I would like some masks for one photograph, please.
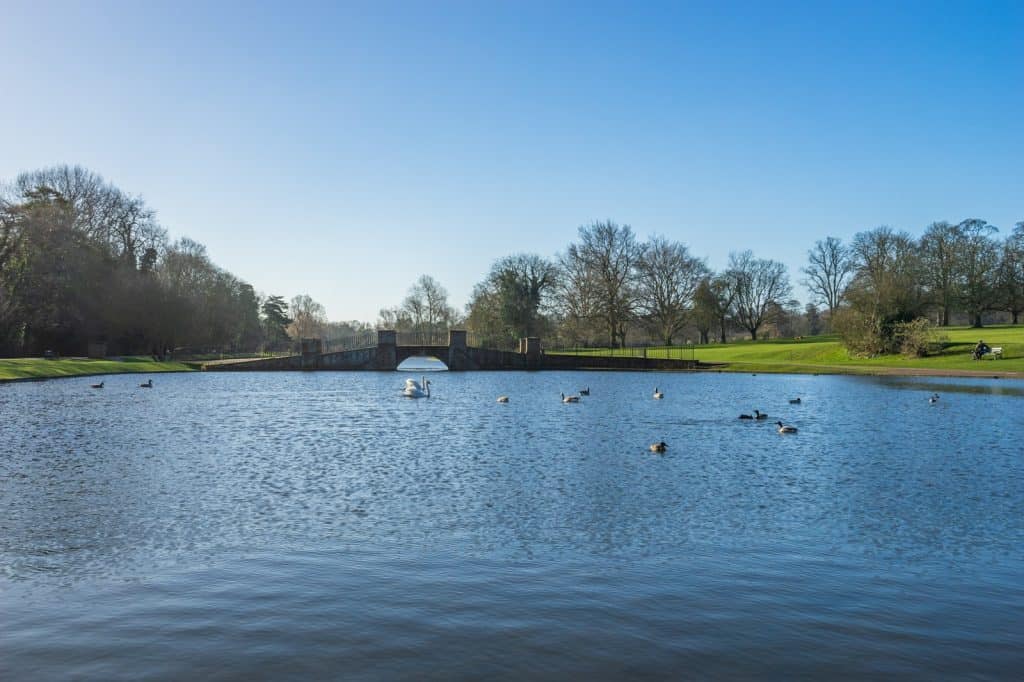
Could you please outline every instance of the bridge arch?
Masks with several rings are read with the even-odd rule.
[[[434,355],[409,355],[397,365],[396,371],[425,371],[429,372],[444,371],[448,371],[449,367],[441,358]]]

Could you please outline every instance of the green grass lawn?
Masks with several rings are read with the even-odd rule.
[[[131,357],[118,360],[112,359],[103,359],[63,358],[54,360],[38,358],[18,358],[8,359],[0,358],[0,380],[43,378],[53,378],[105,374],[189,371],[193,368],[178,362],[157,362],[149,358]]]
[[[1001,325],[975,329],[968,327],[939,328],[938,334],[947,338],[948,343],[940,353],[922,358],[906,358],[897,355],[868,358],[851,357],[836,336],[805,337],[801,340],[780,339],[752,342],[748,341],[694,347],[693,355],[697,360],[708,363],[729,363],[721,369],[729,371],[785,372],[800,373],[821,372],[874,373],[900,369],[919,369],[945,371],[1024,372],[1024,326]],[[979,361],[971,360],[970,353],[979,339],[984,339],[987,345],[1003,347],[1003,359],[993,360],[990,355]],[[689,347],[654,347],[647,350],[648,357],[690,358]],[[609,353],[606,348],[580,353]]]

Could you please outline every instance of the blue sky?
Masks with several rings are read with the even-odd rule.
[[[326,305],[331,319],[375,319],[378,308],[398,303],[413,280],[424,271],[440,279],[460,308],[495,258],[521,250],[553,256],[575,238],[577,226],[602,218],[632,225],[639,235],[665,234],[720,268],[731,250],[746,248],[788,264],[794,281],[813,241],[889,224],[918,234],[931,221],[982,217],[1006,231],[1024,216],[1024,3],[379,3],[348,4],[256,3],[56,3],[7,1],[0,12],[0,179],[56,163],[82,164],[149,201],[171,234],[205,242],[215,261],[269,294],[308,293]]]

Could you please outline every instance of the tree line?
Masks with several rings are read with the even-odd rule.
[[[201,243],[184,237],[172,241],[142,197],[130,195],[82,167],[61,166],[22,174],[0,189],[0,356],[39,355],[47,350],[64,355],[85,355],[91,344],[104,344],[109,355],[154,354],[163,357],[165,350],[182,349],[191,352],[248,352],[291,348],[293,338],[325,322],[322,308],[306,296],[296,296],[289,304],[282,296],[257,294],[253,286],[214,264]]]
[[[813,299],[803,306],[794,297],[787,267],[746,250],[731,253],[724,268],[716,272],[683,243],[656,235],[642,241],[630,226],[604,220],[580,227],[575,240],[553,259],[523,252],[498,258],[474,289],[463,312],[451,306],[446,289],[430,275],[419,276],[400,303],[381,309],[376,326],[429,335],[465,326],[478,344],[512,348],[520,337],[541,336],[548,346],[606,346],[724,342],[737,337],[793,336],[835,330],[856,353],[899,352],[914,321],[926,320],[939,326],[964,320],[976,326],[1001,318],[1017,324],[1024,307],[1024,222],[1004,236],[984,220],[970,219],[956,223],[934,222],[918,237],[885,226],[857,233],[849,243],[831,236],[814,244],[799,277]],[[172,241],[143,199],[126,193],[84,168],[63,166],[22,174],[0,192],[0,355],[35,355],[49,349],[67,355],[84,354],[89,344],[104,343],[109,354],[157,353],[164,349],[233,352],[291,350],[298,338],[367,335],[375,326],[364,322],[328,322],[324,307],[309,296],[261,295],[253,286],[214,264],[202,244],[184,237]]]
[[[857,233],[848,244],[833,236],[819,241],[809,250],[799,280],[812,295],[805,307],[793,298],[788,269],[778,261],[758,257],[750,250],[730,253],[726,266],[716,273],[684,244],[658,235],[640,241],[630,226],[604,221],[579,227],[577,239],[553,260],[534,254],[515,254],[497,259],[484,279],[475,287],[462,319],[448,304],[445,289],[430,276],[421,276],[402,305],[382,310],[378,326],[412,330],[464,325],[484,346],[511,347],[523,336],[543,336],[549,345],[590,346],[726,342],[740,335],[756,340],[769,333],[780,337],[836,331],[852,352],[871,354],[898,352],[919,341],[922,325],[946,326],[957,320],[980,328],[987,319],[1017,324],[1024,307],[1024,222],[1001,239],[997,228],[978,218],[955,223],[935,222],[918,238],[885,226]]]

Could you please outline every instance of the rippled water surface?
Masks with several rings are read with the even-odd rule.
[[[821,676],[1015,677],[1024,666],[1024,381],[611,373],[435,373],[430,400],[401,399],[402,373],[324,373],[157,375],[154,390],[138,390],[139,376],[107,377],[104,390],[90,390],[88,379],[0,385],[0,679],[258,678],[272,676],[421,679],[425,678]],[[800,427],[797,436],[779,436],[770,423],[735,419],[755,407]],[[558,399],[588,385],[592,394],[573,406]],[[647,451],[659,439],[670,444],[664,456]],[[656,384],[667,397],[650,399]]]

